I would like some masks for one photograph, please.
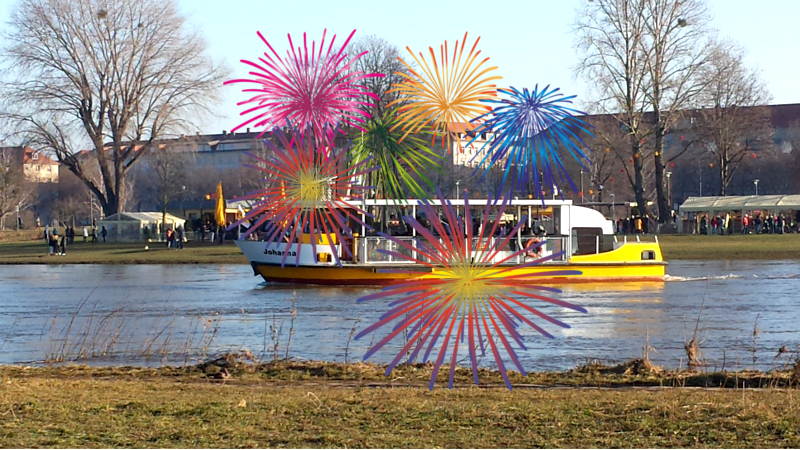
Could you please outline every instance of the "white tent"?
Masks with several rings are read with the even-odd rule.
[[[104,225],[107,231],[107,239],[111,241],[142,241],[148,238],[157,238],[162,228],[164,229],[169,228],[174,229],[180,226],[185,228],[185,219],[169,214],[163,216],[161,212],[124,212],[122,213],[114,214],[98,221],[98,234]]]

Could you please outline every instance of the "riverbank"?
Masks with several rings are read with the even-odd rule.
[[[426,388],[431,365],[398,366],[389,378],[382,375],[383,367],[366,364],[301,363],[238,364],[230,358],[192,367],[149,369],[134,368],[38,367],[0,366],[0,447],[66,446],[71,447],[278,447],[492,447],[800,447],[800,396],[796,389],[740,389],[732,386],[775,386],[794,375],[751,373],[709,375],[685,373],[664,373],[640,360],[616,367],[590,366],[559,374],[512,375],[515,391],[504,389],[497,373],[482,371],[480,389],[471,384],[470,372],[459,368],[455,390],[439,384],[432,392]],[[731,389],[692,389],[668,386],[703,385],[729,385]]]
[[[247,261],[232,241],[221,246],[217,244],[190,242],[181,250],[167,250],[164,243],[150,243],[146,251],[144,243],[84,243],[79,238],[74,245],[67,247],[67,256],[47,256],[47,248],[42,240],[23,240],[0,242],[0,264],[247,264]],[[666,235],[658,237],[666,260],[744,260],[748,259],[777,260],[800,259],[800,234],[781,235],[743,235],[722,236]]]
[[[168,250],[165,243],[84,243],[76,238],[75,244],[67,247],[67,254],[63,256],[56,255],[52,256],[47,255],[48,249],[43,240],[33,241],[0,242],[0,264],[248,264],[247,260],[233,242],[227,242],[223,245],[212,243],[204,243],[188,242],[181,250]]]
[[[729,235],[725,236],[685,235],[658,235],[664,257],[667,261],[674,260],[792,260],[800,259],[800,234],[786,234],[782,235]]]

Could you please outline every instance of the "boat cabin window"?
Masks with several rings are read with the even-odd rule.
[[[549,236],[553,236],[562,235],[560,228],[560,224],[561,208],[557,206],[548,206],[544,208],[537,206],[522,207],[520,213],[528,216],[526,227],[533,231],[537,235],[545,234]]]
[[[603,246],[602,237],[603,233],[602,228],[572,228],[573,254],[576,255],[580,255],[595,254],[603,250]]]
[[[641,260],[654,260],[656,259],[655,255],[655,251],[651,250],[646,250],[642,252]]]

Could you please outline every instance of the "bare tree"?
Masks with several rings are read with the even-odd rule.
[[[20,146],[19,151],[14,147],[0,149],[0,229],[5,229],[6,225],[6,218],[30,206],[33,200],[33,194],[34,190],[32,184],[25,179],[23,168],[23,150]]]
[[[191,170],[195,165],[194,157],[195,153],[189,146],[179,145],[162,145],[157,148],[153,148],[145,158],[143,164],[147,166],[145,181],[152,196],[162,215],[162,223],[166,223],[165,217],[170,202],[180,198],[185,193]]]
[[[3,56],[10,69],[2,86],[4,101],[3,116],[12,122],[31,144],[53,151],[64,165],[87,185],[98,199],[107,216],[123,210],[125,203],[125,175],[157,138],[187,128],[192,119],[210,111],[209,107],[216,98],[226,71],[206,56],[206,44],[198,33],[188,29],[173,0],[21,0],[12,12],[9,26],[4,33]],[[100,177],[97,181],[88,175],[85,163],[89,158],[80,158],[77,151],[87,144],[99,169]]]
[[[648,87],[645,91],[648,105],[652,112],[653,148],[656,202],[658,209],[658,219],[661,224],[671,217],[671,206],[667,197],[665,171],[667,161],[664,152],[664,137],[680,118],[683,109],[693,105],[696,97],[706,80],[697,75],[709,59],[711,42],[708,24],[710,19],[705,0],[640,0],[643,4],[643,15],[644,37],[641,41],[643,60],[647,71]]]
[[[380,100],[376,102],[373,98],[364,97],[362,101],[372,103],[374,107],[363,107],[372,117],[382,117],[386,111],[386,105],[398,98],[399,92],[386,93],[392,89],[392,84],[400,84],[404,79],[395,72],[406,72],[407,68],[398,60],[399,52],[397,48],[384,39],[374,35],[369,35],[357,39],[348,46],[348,54],[354,57],[364,52],[368,52],[356,60],[352,68],[365,74],[378,73],[385,74],[385,77],[371,77],[363,79],[361,84],[371,93],[376,95]]]
[[[588,156],[591,162],[587,172],[589,187],[584,189],[584,197],[590,190],[598,192],[598,200],[603,202],[603,191],[614,193],[617,199],[623,199],[626,192],[609,184],[613,182],[615,174],[626,173],[632,193],[635,187],[635,179],[632,173],[632,167],[624,163],[629,160],[630,141],[627,135],[619,128],[617,120],[613,116],[603,115],[592,117],[589,122],[593,127],[591,136],[587,136],[583,138],[587,146],[594,150]],[[647,166],[643,166],[643,179],[647,179]]]
[[[644,0],[596,0],[585,4],[576,21],[575,27],[578,38],[576,46],[581,58],[575,71],[596,86],[598,95],[591,112],[610,114],[615,118],[620,129],[627,135],[629,156],[632,161],[630,178],[640,214],[646,213],[646,201],[644,185],[644,158],[642,146],[650,131],[642,120],[647,106],[646,93],[648,87],[646,57],[644,50],[645,29]]]
[[[715,158],[721,181],[719,195],[725,196],[729,185],[740,164],[747,155],[770,144],[772,134],[769,111],[759,107],[768,104],[770,97],[767,88],[757,72],[746,67],[743,59],[744,53],[740,47],[730,43],[723,43],[716,47],[708,65],[703,70],[702,74],[706,81],[700,97],[704,109],[700,110],[696,127],[699,140],[707,151],[711,153]]]

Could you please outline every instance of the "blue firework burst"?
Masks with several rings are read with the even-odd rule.
[[[591,163],[581,147],[588,148],[581,138],[581,132],[593,136],[589,129],[593,127],[574,116],[586,114],[571,107],[574,96],[563,96],[558,88],[550,89],[549,85],[540,90],[537,84],[532,91],[525,88],[521,91],[513,87],[499,90],[503,97],[483,101],[496,104],[491,112],[476,118],[472,122],[484,121],[474,131],[474,136],[468,146],[482,133],[489,133],[493,136],[485,142],[473,158],[480,160],[475,173],[484,168],[482,180],[492,167],[500,164],[504,168],[503,187],[510,180],[512,188],[520,189],[532,180],[537,192],[542,192],[542,186],[554,186],[558,184],[556,178],[569,183],[574,192],[577,188],[567,173],[562,156],[569,154],[585,169],[584,161]]]

